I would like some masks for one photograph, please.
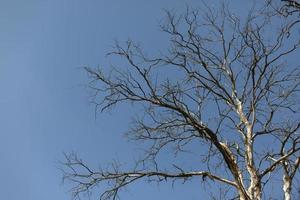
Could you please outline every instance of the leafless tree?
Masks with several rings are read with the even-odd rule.
[[[91,78],[91,86],[95,92],[94,101],[101,112],[123,103],[130,103],[145,110],[142,115],[138,115],[132,123],[127,135],[132,140],[143,141],[148,149],[143,158],[137,162],[131,170],[124,170],[116,163],[106,170],[93,169],[75,155],[67,155],[64,165],[64,177],[73,183],[73,196],[78,197],[83,193],[89,192],[93,187],[103,184],[107,186],[99,199],[117,199],[120,190],[139,180],[159,181],[180,179],[186,181],[200,176],[204,182],[218,182],[224,196],[228,195],[228,199],[252,200],[273,199],[272,193],[267,192],[268,185],[275,182],[277,177],[282,177],[281,186],[284,199],[289,200],[295,195],[296,185],[300,162],[300,117],[299,97],[300,81],[300,69],[296,59],[300,42],[298,32],[290,29],[296,18],[280,15],[268,4],[259,4],[251,8],[247,16],[243,18],[233,13],[224,5],[214,9],[204,5],[204,9],[198,10],[188,9],[182,16],[166,10],[166,19],[161,26],[162,31],[170,36],[170,47],[164,52],[150,56],[137,44],[130,40],[123,45],[116,42],[115,47],[109,55],[123,58],[127,64],[126,68],[116,67],[105,73],[103,68],[85,68]],[[192,170],[171,163],[169,170],[162,170],[157,156],[165,149],[179,155],[194,142],[200,142],[203,156],[202,162]]]

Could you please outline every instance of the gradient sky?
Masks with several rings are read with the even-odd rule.
[[[70,199],[67,186],[62,184],[58,161],[63,159],[63,152],[76,152],[87,161],[96,165],[101,162],[105,163],[115,158],[131,157],[135,147],[124,140],[120,133],[127,129],[129,120],[128,113],[131,108],[121,107],[117,112],[122,114],[100,114],[95,119],[94,106],[89,103],[89,92],[84,86],[88,81],[86,74],[80,67],[85,65],[96,66],[107,62],[104,55],[109,50],[115,39],[123,41],[129,38],[142,42],[150,51],[163,46],[165,37],[159,31],[158,25],[163,13],[162,8],[172,8],[180,11],[185,8],[186,3],[197,5],[197,0],[190,1],[158,0],[145,1],[135,0],[0,0],[0,154],[0,199],[7,200],[61,200]],[[123,193],[123,199],[201,199],[201,184],[197,180],[188,184],[175,186],[174,190],[168,185],[158,187],[154,184],[136,184],[128,191]]]

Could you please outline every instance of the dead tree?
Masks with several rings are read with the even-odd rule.
[[[170,45],[166,52],[158,55],[147,55],[141,47],[132,41],[128,41],[123,45],[116,43],[115,47],[109,55],[123,58],[127,64],[127,68],[117,67],[111,68],[109,73],[101,68],[85,68],[92,80],[91,86],[95,92],[94,101],[102,112],[124,102],[145,109],[132,123],[127,135],[130,139],[146,142],[148,150],[143,158],[130,170],[124,170],[115,164],[106,170],[96,170],[91,168],[74,154],[66,156],[64,172],[65,178],[73,183],[73,195],[78,198],[81,193],[88,192],[98,185],[106,186],[100,199],[117,199],[120,190],[138,180],[160,181],[181,179],[186,181],[200,176],[203,181],[214,181],[220,183],[220,187],[229,187],[231,199],[256,200],[272,198],[272,194],[264,189],[275,180],[275,176],[283,177],[281,184],[285,200],[290,200],[296,187],[295,178],[299,172],[300,158],[300,131],[299,105],[300,73],[299,63],[294,62],[299,45],[299,34],[289,28],[296,20],[278,14],[267,4],[251,9],[246,17],[241,18],[234,14],[225,6],[215,10],[207,6],[202,11],[187,9],[186,14],[180,15],[166,11],[166,21],[161,25],[162,31],[170,36]],[[196,170],[190,170],[172,163],[168,171],[160,169],[160,161],[157,157],[163,149],[174,150],[173,154],[183,152],[194,141],[201,142],[204,158]]]

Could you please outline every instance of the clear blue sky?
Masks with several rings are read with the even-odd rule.
[[[126,142],[120,133],[127,129],[129,119],[128,114],[129,108],[121,108],[117,112],[122,114],[102,114],[95,118],[93,105],[89,104],[88,93],[84,85],[88,80],[86,74],[79,68],[85,65],[95,66],[99,64],[106,63],[104,55],[110,47],[114,39],[125,40],[129,38],[139,41],[143,41],[144,46],[152,50],[164,45],[164,38],[158,30],[158,23],[162,16],[162,8],[171,8],[182,10],[187,2],[196,5],[198,1],[153,0],[149,1],[131,0],[0,0],[0,153],[0,199],[7,200],[54,200],[70,199],[67,186],[61,184],[61,172],[57,169],[58,161],[63,158],[62,152],[78,152],[80,156],[92,164],[107,163],[113,158],[134,157],[131,153],[136,150],[134,146]],[[170,185],[158,187],[154,184],[150,186],[146,184],[135,185],[129,191],[124,193],[123,199],[201,199],[201,185],[199,180],[185,185],[178,185],[173,191]]]

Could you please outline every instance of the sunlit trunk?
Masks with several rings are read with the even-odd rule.
[[[284,200],[291,200],[291,183],[292,181],[288,174],[285,173],[283,177],[283,186],[284,196]]]
[[[245,125],[246,129],[245,140],[245,155],[246,167],[248,172],[250,176],[250,184],[248,188],[248,193],[250,200],[260,200],[262,191],[261,190],[261,182],[254,163],[253,150],[253,127],[251,123],[248,120],[243,111],[243,109],[241,101],[237,98],[236,97],[237,107],[237,112],[240,118],[241,122]]]

